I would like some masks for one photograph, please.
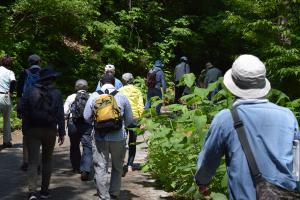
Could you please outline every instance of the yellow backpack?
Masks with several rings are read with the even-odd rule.
[[[94,107],[94,128],[96,132],[97,133],[101,134],[105,134],[110,133],[114,131],[119,130],[122,128],[123,122],[121,114],[121,111],[114,97],[118,92],[116,90],[110,93],[104,93],[101,91],[97,91],[100,96],[96,99]]]

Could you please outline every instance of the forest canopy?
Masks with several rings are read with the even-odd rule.
[[[300,97],[300,54],[299,50],[300,42],[300,0],[294,0],[200,0],[171,0],[71,0],[7,0],[0,2],[0,41],[1,45],[0,55],[8,54],[14,57],[14,63],[13,70],[18,74],[22,68],[27,67],[27,59],[30,54],[35,53],[40,55],[43,61],[42,66],[52,65],[64,75],[60,77],[59,83],[71,83],[59,86],[68,93],[72,90],[74,81],[79,78],[86,78],[91,85],[96,84],[105,64],[112,63],[116,66],[117,76],[129,71],[135,75],[145,76],[148,68],[152,66],[154,60],[161,59],[165,64],[167,70],[172,71],[182,54],[188,57],[193,71],[197,76],[209,60],[224,72],[230,67],[235,57],[241,54],[253,54],[261,58],[266,64],[268,75],[273,87],[281,90],[294,99]]]

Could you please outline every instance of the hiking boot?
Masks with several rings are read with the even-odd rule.
[[[128,166],[128,172],[132,172],[133,171],[133,167],[132,166]]]
[[[78,169],[72,169],[72,173],[77,174],[81,174],[80,170]]]
[[[40,193],[40,198],[43,199],[47,199],[51,196],[50,195],[49,191],[43,191],[43,189]]]
[[[27,171],[28,169],[28,163],[23,163],[20,168],[22,171]]]
[[[89,179],[89,173],[84,171],[81,173],[81,181],[88,181]]]
[[[113,200],[118,200],[120,198],[118,196],[114,195],[110,195],[110,199]]]
[[[37,200],[38,199],[36,195],[33,193],[29,193],[28,198],[26,199],[31,200]]]
[[[7,142],[9,143],[3,143],[2,148],[12,148],[13,146],[11,142]]]

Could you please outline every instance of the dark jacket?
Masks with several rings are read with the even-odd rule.
[[[57,129],[58,126],[58,132],[60,136],[64,136],[65,134],[65,123],[64,116],[63,99],[61,93],[58,89],[55,88],[54,84],[52,84],[41,82],[42,83],[37,83],[24,93],[22,99],[21,104],[21,108],[23,124],[23,129],[27,131],[30,127],[31,128],[37,127],[34,122],[30,120],[30,116],[34,110],[33,109],[36,104],[37,103],[33,100],[38,98],[35,97],[40,94],[40,90],[39,87],[42,86],[48,87],[47,88],[53,102],[53,108],[55,111],[55,122],[47,124],[41,128],[53,128]]]

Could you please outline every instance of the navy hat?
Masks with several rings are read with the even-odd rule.
[[[31,66],[32,65],[36,64],[41,61],[41,59],[38,55],[34,54],[33,54],[29,56],[28,58],[28,62]]]
[[[156,60],[154,64],[154,67],[158,67],[162,68],[164,66],[162,62],[160,60]]]
[[[51,78],[55,78],[61,74],[57,72],[54,71],[54,70],[47,68],[43,68],[45,69],[41,69],[39,73],[40,77],[38,81],[42,81],[47,80]]]

